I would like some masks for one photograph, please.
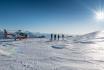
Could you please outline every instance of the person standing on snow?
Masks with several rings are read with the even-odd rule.
[[[64,40],[64,34],[62,34],[62,40]]]
[[[58,41],[60,39],[60,35],[58,33]]]
[[[54,34],[54,40],[56,40],[56,34]]]

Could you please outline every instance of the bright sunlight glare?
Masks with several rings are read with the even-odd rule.
[[[104,20],[104,12],[102,11],[98,12],[96,12],[96,16],[97,20]]]

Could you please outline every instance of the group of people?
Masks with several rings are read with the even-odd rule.
[[[61,35],[57,34],[51,34],[51,38],[50,39],[51,41],[56,40],[61,40],[59,39],[64,40],[64,34]]]

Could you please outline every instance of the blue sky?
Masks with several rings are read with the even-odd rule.
[[[33,32],[37,32],[54,33],[60,33],[77,34],[81,34],[90,32],[98,30],[104,30],[104,26],[103,22],[98,22],[96,18],[95,20],[95,16],[94,11],[98,11],[104,8],[104,0],[0,0],[0,28],[3,29],[5,28],[9,30],[19,30],[17,29],[28,30]]]

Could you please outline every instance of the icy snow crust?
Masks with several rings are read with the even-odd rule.
[[[27,39],[19,41],[6,40],[3,42],[4,41],[0,41],[0,70],[104,70],[104,42],[102,38],[101,41],[103,42],[99,42],[96,40],[93,41],[92,39],[88,40],[87,38],[87,40],[83,42],[83,40],[76,37],[74,38],[67,38],[66,40],[62,41],[48,41],[48,39],[34,39],[36,38],[31,39]],[[61,48],[61,49],[58,48],[62,47]],[[79,37],[82,38],[84,37]],[[86,39],[85,36],[84,38]],[[52,47],[53,46],[55,47]]]

